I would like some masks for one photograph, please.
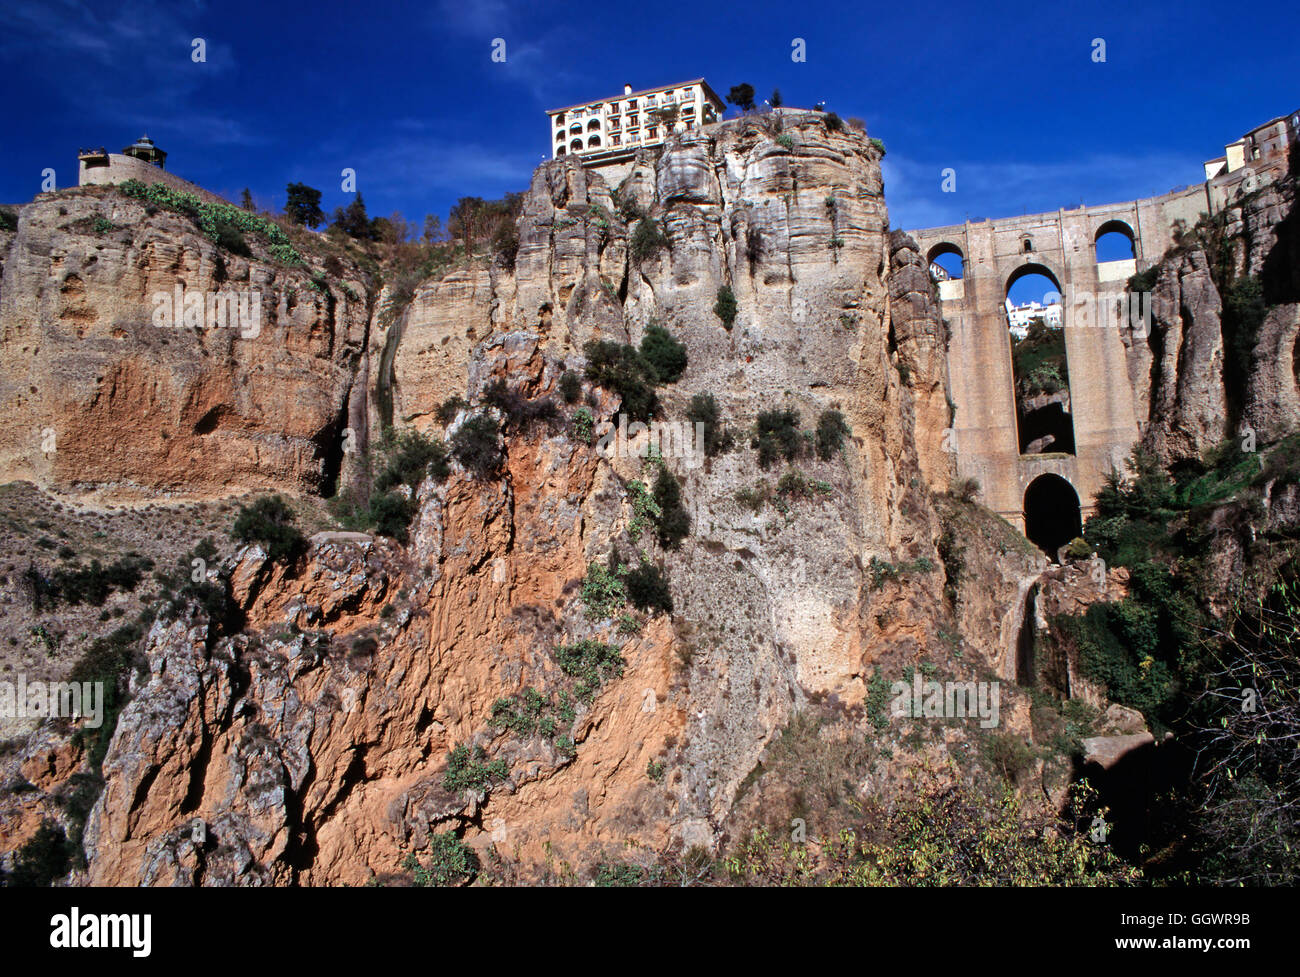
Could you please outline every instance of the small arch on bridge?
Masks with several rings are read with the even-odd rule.
[[[1058,550],[1082,533],[1081,507],[1077,492],[1068,480],[1054,473],[1046,473],[1034,479],[1026,489],[1024,497],[1025,536],[1054,560],[1058,560]]]
[[[1008,276],[1004,290],[1009,294],[1016,283],[1030,275],[1039,275],[1049,278],[1059,297],[1061,293],[1061,287],[1059,278],[1056,273],[1045,264],[1029,262],[1018,267]]]
[[[935,280],[943,280],[933,272],[933,266],[938,265],[950,280],[962,279],[964,275],[964,255],[962,251],[957,245],[950,242],[941,242],[931,247],[927,254],[927,267],[931,268],[931,277]]]
[[[1131,226],[1125,220],[1113,219],[1105,222],[1097,230],[1094,238],[1096,262],[1101,263],[1112,261],[1133,259],[1137,257],[1136,237]]]

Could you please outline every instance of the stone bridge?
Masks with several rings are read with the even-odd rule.
[[[1094,498],[1112,467],[1122,469],[1146,419],[1137,412],[1127,367],[1127,279],[1157,262],[1172,243],[1171,227],[1177,219],[1193,224],[1201,213],[1216,213],[1235,197],[1272,175],[1247,166],[1198,185],[1150,199],[910,231],[927,263],[949,253],[962,258],[962,277],[937,282],[943,315],[952,329],[948,357],[949,391],[956,410],[946,447],[955,451],[959,476],[979,479],[984,503],[1049,551],[1078,533],[1081,519],[1092,512]],[[1017,411],[1006,299],[1011,285],[1031,272],[1050,278],[1061,296],[1069,391],[1057,409],[1074,435],[1056,442],[1067,449],[1033,454]],[[1098,262],[1097,238],[1114,230],[1130,238],[1134,258]]]

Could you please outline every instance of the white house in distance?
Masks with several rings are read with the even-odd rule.
[[[1022,339],[1027,335],[1030,322],[1034,319],[1041,318],[1049,328],[1060,328],[1062,324],[1062,306],[1057,302],[1041,305],[1035,301],[1016,307],[1008,297],[1004,303],[1010,330],[1018,339]]]
[[[553,159],[575,154],[581,156],[584,166],[601,166],[629,161],[637,149],[662,144],[671,133],[685,131],[720,119],[725,111],[725,101],[701,78],[661,87],[635,91],[627,83],[621,96],[612,96],[548,111],[548,133]]]

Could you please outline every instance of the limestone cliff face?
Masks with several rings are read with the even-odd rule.
[[[630,480],[644,476],[639,456],[605,456],[574,438],[565,420],[506,436],[502,473],[482,481],[455,467],[445,484],[422,484],[410,542],[320,542],[294,570],[272,565],[253,547],[225,568],[245,626],[239,634],[214,637],[200,618],[155,626],[148,640],[152,676],[123,714],[104,768],[107,786],[85,830],[92,882],[356,883],[396,869],[404,852],[422,850],[431,831],[453,828],[479,848],[491,843],[536,866],[550,850],[583,865],[633,842],[658,850],[672,844],[716,846],[725,836],[736,793],[775,733],[812,699],[861,709],[871,671],[949,659],[952,623],[927,482],[946,470],[943,329],[931,296],[906,278],[920,261],[909,241],[889,238],[876,154],[863,136],[807,121],[776,133],[748,119],[675,139],[658,158],[642,157],[620,190],[664,230],[666,247],[636,259],[610,187],[571,160],[542,165],[525,199],[515,269],[481,268],[424,287],[400,324],[400,342],[372,336],[371,360],[390,347],[396,418],[426,428],[436,405],[453,392],[474,399],[495,378],[533,398],[554,393],[561,372],[582,369],[581,343],[596,337],[636,341],[653,318],[687,343],[691,361],[681,382],[661,391],[666,419],[680,419],[692,393],[713,392],[728,424],[742,431],[761,409],[789,405],[809,428],[823,409],[841,409],[853,430],[845,451],[828,462],[807,456],[796,464],[823,489],[785,504],[740,505],[736,491],[777,481],[745,443],[697,468],[667,456],[692,515],[692,535],[674,552],[631,530]],[[572,716],[572,748],[492,725],[493,703],[535,687],[551,702],[574,685],[556,665],[555,646],[589,638],[618,644],[626,666]],[[646,618],[632,636],[586,616],[577,590],[591,560],[603,560],[612,545],[663,565],[672,590],[673,615]],[[1018,570],[993,587],[975,578],[983,630],[963,665],[1003,672],[1020,620],[993,605],[1018,594]],[[507,778],[478,792],[446,789],[449,750],[474,743],[507,765]],[[729,332],[711,311],[721,285],[732,286],[741,312]],[[600,423],[615,415],[618,398],[597,388],[586,401]],[[189,840],[194,817],[209,826],[206,849]],[[666,765],[662,779],[646,774],[651,761]]]
[[[262,427],[283,426],[278,449],[236,467],[223,453],[192,476],[200,483],[321,478],[310,447],[343,410],[374,417],[378,379],[390,377],[396,423],[435,429],[434,409],[451,393],[474,401],[497,379],[528,398],[554,397],[563,371],[583,372],[583,343],[598,338],[635,342],[657,320],[687,344],[690,362],[680,382],[660,390],[664,420],[682,420],[692,394],[712,393],[740,443],[703,464],[665,452],[692,518],[691,534],[673,551],[633,526],[631,480],[648,477],[637,453],[603,453],[574,435],[571,406],[553,421],[505,432],[499,473],[477,478],[454,463],[448,480],[419,485],[409,541],[320,538],[293,568],[274,564],[251,546],[210,572],[228,584],[237,630],[225,634],[196,612],[153,626],[146,643],[149,668],[120,719],[103,767],[106,785],[86,824],[87,881],[103,884],[357,884],[398,870],[405,853],[425,850],[432,832],[450,830],[534,869],[554,855],[582,867],[635,845],[719,847],[737,825],[736,802],[778,731],[811,703],[830,704],[858,723],[874,688],[924,664],[954,675],[1016,677],[1016,641],[1042,559],[1008,543],[1010,528],[987,513],[946,536],[930,490],[948,482],[945,329],[914,243],[889,231],[876,151],[860,132],[833,132],[814,116],[799,120],[745,119],[674,138],[659,155],[643,154],[619,189],[569,159],[541,165],[524,200],[515,267],[481,264],[422,286],[401,318],[366,334],[339,300],[295,328],[276,316],[271,327],[283,342],[316,342],[294,360],[297,402],[285,395],[255,417],[239,399],[216,426],[233,445],[257,443]],[[269,346],[206,357],[200,335],[180,349],[155,349],[142,363],[196,380],[157,388],[165,417],[198,400],[204,415],[228,400],[220,383],[253,392],[279,361]],[[761,410],[790,407],[810,430],[823,410],[841,410],[852,430],[843,451],[826,460],[809,451],[794,463],[814,489],[784,499],[772,492],[786,465],[761,470],[745,433]],[[636,615],[633,628],[587,617],[581,579],[614,548],[662,566],[672,591],[672,614]],[[615,644],[624,664],[587,697],[558,663],[556,647],[586,640]],[[505,771],[474,790],[449,783],[450,750],[477,746]],[[501,725],[493,717],[532,688],[563,735]],[[926,763],[944,764],[970,749],[969,736],[945,734],[925,750]],[[634,208],[663,230],[664,246],[633,255]],[[583,403],[602,424],[621,406],[614,392],[585,387]],[[740,313],[729,331],[712,311],[722,285],[734,290]],[[1005,728],[1029,736],[1027,698],[1007,703]],[[4,270],[37,265],[37,246],[14,244]],[[151,267],[135,241],[122,241],[128,268]],[[149,292],[124,272],[107,296]],[[25,216],[17,239],[35,241],[41,210]],[[50,748],[33,746],[20,761],[55,763]],[[129,322],[121,326],[137,345],[153,335]],[[148,402],[123,381],[123,404]],[[901,767],[873,782],[899,786]],[[899,733],[879,734],[905,757]]]
[[[1292,430],[1300,407],[1300,389],[1297,385],[1297,335],[1300,330],[1300,289],[1296,269],[1300,264],[1295,203],[1296,180],[1293,175],[1258,189],[1219,215],[1219,278],[1256,280],[1266,312],[1254,335],[1243,339],[1245,353],[1235,364],[1229,361],[1238,323],[1225,318],[1224,302],[1205,248],[1192,246],[1174,251],[1160,262],[1151,296],[1152,318],[1149,337],[1127,337],[1129,372],[1143,429],[1142,444],[1167,464],[1196,458],[1247,425],[1263,440],[1273,441]]]
[[[364,386],[353,391],[370,318],[363,285],[347,272],[320,291],[311,284],[313,271],[220,252],[188,219],[149,207],[110,188],[87,187],[43,195],[21,209],[17,231],[4,239],[0,305],[0,473],[5,480],[21,478],[63,490],[104,486],[149,491],[226,492],[252,488],[318,490],[337,473],[340,438],[350,396],[364,397]],[[154,324],[155,294],[174,295],[177,288],[207,294],[223,291],[259,294],[260,329],[162,328]]]

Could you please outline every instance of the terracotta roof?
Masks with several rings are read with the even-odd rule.
[[[578,108],[584,108],[598,103],[611,102],[638,97],[650,94],[655,94],[668,90],[698,84],[702,87],[705,96],[717,104],[725,107],[725,102],[707,83],[703,77],[626,93],[620,93],[569,105],[547,111],[548,116],[554,114]]]

